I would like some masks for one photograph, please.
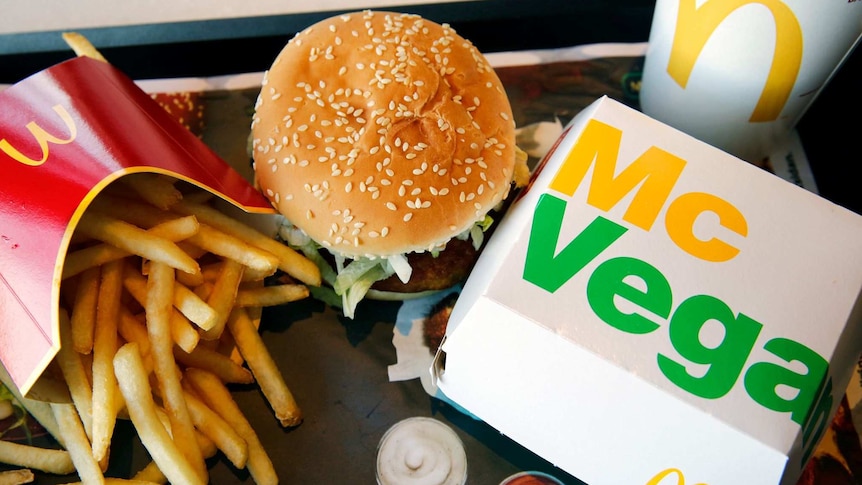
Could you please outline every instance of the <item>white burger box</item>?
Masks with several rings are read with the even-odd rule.
[[[862,217],[604,96],[574,118],[496,229],[456,303],[432,371],[440,390],[457,404],[567,472],[592,485],[793,485],[832,419],[862,349]]]

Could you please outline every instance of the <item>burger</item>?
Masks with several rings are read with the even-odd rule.
[[[482,53],[447,24],[439,24],[413,14],[378,11],[362,11],[327,18],[298,33],[285,46],[264,75],[251,125],[251,148],[256,184],[283,218],[281,238],[320,265],[327,292],[331,292],[348,317],[353,317],[357,303],[364,298],[403,299],[450,287],[467,277],[496,211],[500,209],[514,187],[524,185],[528,180],[527,155],[515,146],[515,126],[512,110],[500,79]]]

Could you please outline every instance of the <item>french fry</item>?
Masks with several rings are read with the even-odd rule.
[[[215,280],[212,290],[208,296],[207,301],[215,310],[217,314],[217,319],[213,327],[203,334],[204,339],[212,340],[220,337],[224,329],[236,296],[242,276],[244,272],[244,267],[239,263],[230,259],[225,259],[220,266],[221,271]]]
[[[194,323],[203,330],[210,330],[217,323],[219,316],[218,312],[204,300],[182,284],[176,283],[173,298],[173,306]]]
[[[94,337],[93,362],[93,395],[92,446],[93,454],[98,462],[106,458],[115,425],[117,405],[117,384],[113,369],[112,360],[118,344],[117,325],[119,321],[122,284],[122,276],[124,264],[122,260],[107,263],[103,268],[98,298],[98,306]]]
[[[66,279],[92,267],[99,266],[113,260],[120,259],[131,255],[130,252],[110,244],[101,243],[71,252],[66,256],[63,268],[62,278]],[[198,232],[199,224],[194,216],[186,216],[164,221],[145,231],[151,235],[163,238],[175,243],[185,240]]]
[[[119,179],[120,182],[131,189],[141,198],[159,209],[166,210],[183,198],[182,193],[176,188],[174,179],[160,174],[150,173],[136,173]]]
[[[62,32],[62,37],[69,47],[79,56],[87,57],[102,61],[107,62],[103,56],[86,37],[77,32]]]
[[[174,350],[175,359],[185,367],[194,367],[209,371],[216,375],[224,382],[230,384],[249,384],[254,382],[254,378],[251,372],[247,369],[231,360],[229,357],[214,350],[201,346],[196,347],[192,352],[186,352],[177,346]]]
[[[176,276],[176,281],[190,288],[196,288],[203,284],[207,281],[202,269],[201,273],[191,274],[183,272],[178,272]],[[191,256],[198,260],[207,254],[207,252],[201,248],[184,242],[177,244],[181,249]]]
[[[191,321],[177,310],[173,310],[170,321],[171,333],[173,340],[182,348],[188,352],[192,351],[197,345],[200,339],[200,335],[194,327]],[[123,286],[129,293],[140,305],[145,306],[148,292],[146,278],[139,273],[132,271],[125,271],[123,281]]]
[[[148,483],[155,483],[161,485],[167,483],[167,479],[158,467],[158,465],[152,461],[136,473],[131,479]]]
[[[236,468],[244,468],[248,458],[248,447],[246,441],[218,414],[191,393],[185,392],[185,398],[193,423],[197,429],[211,440],[225,455]]]
[[[181,452],[203,481],[207,481],[208,474],[202,453],[194,436],[195,432],[184,397],[180,381],[180,375],[173,354],[174,341],[171,336],[170,324],[175,292],[174,269],[166,264],[154,261],[151,265],[147,283],[147,296],[145,308],[148,332],[151,343],[151,351],[155,372],[166,409],[171,423],[173,440],[177,443]]]
[[[237,347],[246,361],[263,393],[273,410],[277,419],[281,422],[282,426],[296,426],[302,422],[302,413],[277,366],[271,356],[255,326],[244,309],[238,307],[233,310],[227,324],[228,328],[236,343]]]
[[[60,324],[61,346],[58,352],[56,359],[69,389],[73,402],[80,417],[88,439],[92,440],[92,390],[79,352],[73,348],[72,342],[73,338],[71,326],[68,315],[65,311],[60,311]],[[52,409],[56,418],[56,409]],[[89,442],[86,448],[90,449]],[[62,433],[62,424],[60,428]]]
[[[121,311],[121,316],[118,325],[118,332],[125,343],[133,342],[138,344],[144,365],[148,373],[152,372],[154,366],[151,351],[151,346],[147,329],[145,323],[135,316],[127,309],[123,308]]]
[[[93,349],[94,330],[100,275],[101,271],[99,267],[93,267],[83,272],[79,279],[71,314],[71,344],[76,351],[83,354],[89,354]]]
[[[185,272],[196,273],[200,271],[198,263],[178,247],[175,243],[164,238],[149,233],[145,230],[122,220],[110,217],[95,211],[87,211],[78,223],[77,229],[86,235],[98,240],[108,243],[149,260],[158,261]]]
[[[196,429],[194,435],[204,457],[207,458],[214,456],[218,452],[218,448],[215,446],[214,442],[205,435],[197,430]],[[158,418],[167,431],[169,435],[172,435],[171,423],[167,412],[162,408],[157,406],[156,409]]]
[[[261,485],[278,484],[278,478],[271,460],[263,446],[258,436],[223,383],[214,375],[202,369],[187,369],[185,375],[190,385],[206,404],[228,422],[246,442],[248,447],[248,458],[246,466],[256,484]]]
[[[65,440],[67,449],[75,469],[82,481],[88,484],[104,484],[104,477],[101,468],[91,452],[90,442],[79,417],[78,411],[73,404],[51,403],[51,407]]]
[[[15,470],[9,470],[0,472],[0,484],[7,485],[19,485],[34,482],[35,477],[31,469],[17,469]]]
[[[320,286],[321,280],[319,268],[307,258],[284,244],[250,226],[231,217],[210,206],[192,203],[187,200],[183,200],[171,207],[175,211],[187,215],[195,215],[202,224],[207,224],[224,232],[243,239],[256,246],[276,256],[279,262],[278,268],[300,281],[312,286]]]
[[[19,466],[42,471],[59,475],[64,475],[74,472],[75,470],[71,457],[68,451],[62,450],[43,448],[4,440],[0,440],[0,462],[15,466]]]
[[[156,462],[152,461],[136,473],[128,483],[148,483],[162,485],[166,484],[168,480],[159,468]],[[214,456],[219,451],[213,442],[198,432],[196,435],[198,442],[203,454],[207,458]],[[157,407],[157,416],[170,434],[170,424],[169,419],[164,411]]]
[[[273,274],[278,267],[279,262],[275,255],[251,244],[240,238],[202,223],[199,233],[188,239],[188,241],[214,254],[237,261],[248,267],[266,274]]]
[[[152,392],[137,344],[127,343],[117,351],[113,362],[118,379],[120,389],[127,403],[130,418],[144,446],[152,458],[171,483],[195,485],[204,485],[206,482],[180,451],[179,446],[170,436],[158,418]]]
[[[200,341],[200,335],[194,324],[178,311],[174,311],[171,316],[170,323],[171,332],[174,342],[184,350],[190,352],[194,350]]]
[[[95,211],[114,218],[123,220],[129,223],[142,228],[151,228],[157,225],[168,221],[177,217],[177,214],[163,211],[145,202],[109,194],[101,193],[98,197],[94,199],[88,209]]]
[[[241,307],[259,307],[280,305],[306,298],[310,294],[307,286],[298,284],[281,284],[283,285],[264,286],[248,289],[240,289],[237,294],[236,298],[235,305]]]

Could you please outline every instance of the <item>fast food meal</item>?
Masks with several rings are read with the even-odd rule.
[[[451,28],[411,14],[376,11],[364,11],[331,17],[307,28],[288,42],[265,75],[252,123],[252,154],[257,184],[284,218],[281,234],[288,243],[316,262],[347,316],[353,318],[356,305],[365,297],[399,299],[449,287],[467,277],[491,220],[491,213],[505,201],[513,186],[523,186],[529,177],[525,154],[515,145],[515,128],[511,107],[499,78],[480,51]]]

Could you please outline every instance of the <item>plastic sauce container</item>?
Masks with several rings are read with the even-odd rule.
[[[499,485],[564,485],[564,483],[558,479],[552,476],[542,472],[532,471],[526,471],[514,474],[503,480]]]
[[[415,417],[403,420],[392,426],[383,436],[378,446],[377,465],[377,484],[382,485],[464,485],[467,477],[467,466],[466,455],[462,441],[450,427],[435,419],[423,417]]]

